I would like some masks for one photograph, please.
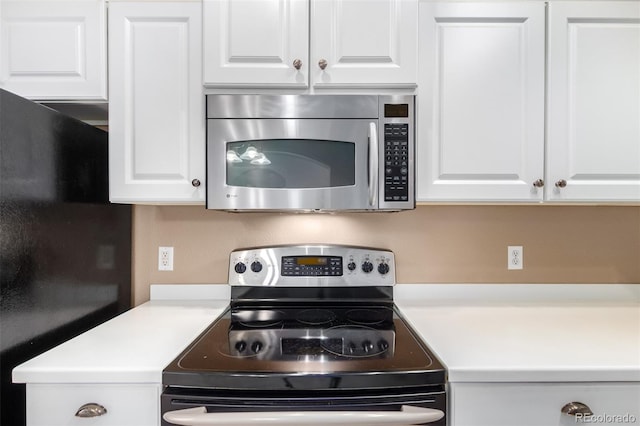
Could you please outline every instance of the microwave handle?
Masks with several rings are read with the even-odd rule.
[[[437,409],[409,406],[402,406],[401,411],[295,411],[273,412],[216,412],[208,413],[205,407],[190,408],[166,412],[162,418],[173,425],[190,426],[256,426],[262,424],[284,426],[292,425],[319,426],[335,425],[372,426],[408,426],[436,422],[444,417],[444,412]]]
[[[378,173],[379,169],[378,138],[376,123],[372,122],[369,125],[369,198],[369,204],[371,207],[375,207],[378,193]]]

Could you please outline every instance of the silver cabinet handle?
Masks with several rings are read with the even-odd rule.
[[[191,183],[193,187],[197,187],[196,188],[200,186],[201,184],[200,180],[198,179],[193,179]]]
[[[83,405],[79,408],[75,414],[76,417],[87,418],[94,417],[98,417],[103,415],[107,413],[107,409],[103,406],[99,404],[95,403],[88,403]]]
[[[544,185],[544,180],[542,179],[536,179],[538,180],[534,181],[533,186],[537,188],[542,188]]]
[[[326,59],[320,59],[318,63],[319,66],[321,70],[324,70],[326,68],[328,63]]]
[[[300,59],[296,59],[293,61],[293,65],[296,70],[300,70],[302,66],[302,61]]]
[[[567,181],[563,179],[561,179],[555,183],[555,186],[559,188],[563,188],[566,187],[567,183]]]
[[[563,406],[561,410],[562,413],[568,415],[575,416],[579,414],[583,416],[592,416],[593,414],[592,410],[585,404],[580,402],[570,402]]]

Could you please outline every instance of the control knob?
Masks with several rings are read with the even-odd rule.
[[[365,340],[362,344],[362,348],[364,352],[368,354],[369,353],[374,349],[374,346],[372,342],[368,340]]]
[[[381,351],[385,351],[389,348],[389,344],[386,340],[382,339],[379,341],[378,342],[378,347]]]
[[[377,269],[380,274],[384,275],[388,273],[390,268],[389,269],[389,265],[386,263],[380,263]]]
[[[246,265],[242,262],[238,262],[237,264],[236,262],[234,269],[236,273],[241,274],[245,272],[247,268],[246,269]]]
[[[259,341],[255,341],[251,346],[251,351],[252,349],[253,353],[257,354],[262,350],[263,346],[263,344]]]
[[[362,271],[366,273],[370,273],[373,269],[373,265],[371,262],[367,261],[364,261],[362,265]]]
[[[257,261],[252,262],[251,266],[251,270],[256,273],[258,273],[262,270],[263,266],[261,262],[256,260]]]
[[[246,342],[242,340],[239,340],[235,345],[235,349],[239,352],[243,352],[246,348]]]
[[[356,263],[352,261],[348,263],[347,267],[349,271],[354,271],[356,268]]]

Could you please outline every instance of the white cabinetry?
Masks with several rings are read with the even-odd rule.
[[[417,76],[417,0],[203,0],[204,42],[204,84],[209,87],[264,88],[278,87],[283,88],[334,87],[415,87]]]
[[[25,97],[38,100],[107,100],[106,24],[106,8],[104,0],[68,0],[64,1],[10,0],[1,0],[0,5],[0,87]]]
[[[552,201],[618,202],[640,201],[640,1],[550,1],[546,18],[544,2],[424,2],[420,3],[419,36],[419,67],[417,169],[417,201]],[[545,59],[548,78],[545,85]]]
[[[549,6],[548,91],[548,145],[546,197],[550,200],[584,201],[595,200],[624,201],[640,201],[640,1],[610,2],[584,2],[551,2]]]
[[[567,426],[586,423],[603,425],[608,424],[616,425],[635,424],[640,420],[640,384],[636,383],[450,383],[450,398],[452,410],[450,414],[451,426]],[[566,403],[581,402],[591,409],[593,416],[589,419],[583,417],[564,414],[560,412]]]
[[[145,384],[27,384],[27,414],[27,426],[81,426],[85,425],[100,426],[158,426],[160,422],[160,385]],[[89,403],[99,404],[106,409],[105,414],[91,418],[76,417],[76,413],[80,407]]]
[[[420,4],[419,34],[420,60],[417,160],[417,200],[503,200],[542,201],[543,191],[533,186],[534,181],[543,178],[544,146],[544,124],[545,6],[543,2],[463,3],[450,2],[440,3],[425,2]]]
[[[201,2],[178,1],[174,2],[111,2],[109,12],[110,135],[110,198],[112,202],[165,203],[203,203],[205,195],[205,103],[201,80]]]

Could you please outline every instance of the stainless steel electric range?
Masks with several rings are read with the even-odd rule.
[[[446,424],[446,371],[442,364],[403,319],[393,301],[393,286],[395,282],[395,258],[391,251],[359,247],[327,245],[265,247],[234,251],[230,256],[229,277],[231,300],[229,308],[163,371],[162,425],[222,425],[226,426],[257,425],[412,425],[426,424],[442,426]]]

